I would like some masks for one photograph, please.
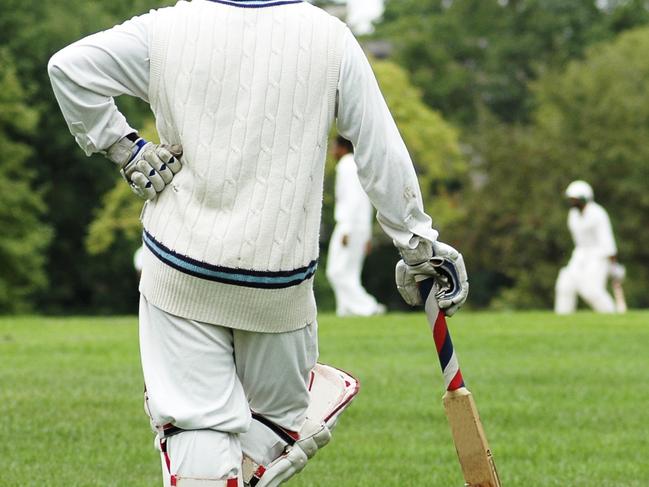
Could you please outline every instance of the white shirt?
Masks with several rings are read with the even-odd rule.
[[[568,227],[572,236],[575,246],[573,256],[587,256],[603,258],[614,256],[618,254],[610,220],[608,215],[604,208],[598,204],[592,201],[587,203],[582,211],[576,208],[571,208],[569,212],[568,221]]]
[[[337,123],[339,133],[354,144],[359,180],[378,212],[378,219],[386,233],[401,247],[416,248],[419,236],[431,241],[436,240],[438,234],[432,227],[430,217],[425,214],[419,186],[410,157],[381,93],[369,63],[361,47],[348,31],[339,81]],[[115,106],[113,97],[126,94],[148,101],[149,67],[149,28],[158,12],[154,10],[106,31],[86,37],[53,56],[48,67],[53,89],[69,128],[79,144],[88,155],[105,150],[118,140],[134,130]]]
[[[336,168],[335,195],[335,204],[334,215],[336,223],[340,230],[344,234],[349,234],[358,231],[366,232],[371,229],[373,210],[370,201],[362,187],[358,178],[356,165],[352,154],[347,154],[338,161]]]

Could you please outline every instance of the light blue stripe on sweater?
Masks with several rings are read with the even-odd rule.
[[[240,283],[241,285],[260,286],[281,286],[284,284],[292,284],[303,281],[311,277],[315,272],[317,265],[316,261],[302,270],[286,275],[259,275],[243,273],[239,272],[235,269],[229,269],[217,270],[212,268],[208,268],[182,258],[162,246],[145,232],[143,235],[143,239],[148,248],[159,258],[176,268],[196,276],[212,280]]]

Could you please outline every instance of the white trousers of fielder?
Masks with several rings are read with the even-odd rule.
[[[344,234],[337,225],[331,237],[328,253],[326,271],[326,275],[335,294],[337,316],[348,316],[352,315],[367,316],[377,313],[380,307],[376,299],[366,291],[361,282],[361,277],[365,254],[366,245],[371,237],[371,232],[360,229],[347,233],[348,240],[347,245],[343,246],[342,241]]]
[[[177,478],[222,480],[225,487],[242,486],[242,452],[240,435],[248,431],[251,423],[251,410],[289,432],[298,432],[303,426],[309,401],[309,379],[318,357],[316,322],[294,332],[270,334],[248,332],[199,322],[173,316],[140,298],[140,340],[141,358],[146,390],[146,407],[154,428],[160,436],[165,428],[179,428],[181,432],[169,437],[163,442],[157,441],[157,447],[165,450],[161,455],[165,487],[175,485]]]
[[[605,257],[576,252],[572,256],[568,265],[560,270],[555,287],[555,313],[560,314],[567,314],[575,312],[577,305],[577,296],[581,297],[594,311],[602,313],[615,313],[615,305],[613,299],[606,288],[609,269],[609,260]]]

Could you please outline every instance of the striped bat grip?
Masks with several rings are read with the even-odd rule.
[[[447,325],[445,315],[439,308],[435,296],[435,283],[434,279],[430,278],[419,282],[419,287],[420,293],[425,304],[425,310],[432,332],[447,391],[453,391],[465,386],[451,338]]]

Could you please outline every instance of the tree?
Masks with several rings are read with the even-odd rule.
[[[471,293],[470,304],[477,307],[492,306],[519,308],[547,308],[552,302],[554,281],[563,258],[569,251],[569,237],[565,228],[566,214],[562,199],[567,162],[552,143],[548,142],[534,129],[518,125],[509,125],[498,121],[493,116],[483,115],[471,142],[473,150],[471,180],[464,187],[462,197],[466,216],[451,223],[449,234],[453,235],[464,255],[471,281]]]
[[[649,228],[646,223],[649,212],[649,195],[646,188],[649,177],[649,148],[646,143],[649,138],[649,68],[644,55],[649,47],[649,28],[640,28],[621,34],[614,42],[595,45],[590,49],[584,62],[572,62],[563,73],[549,75],[543,78],[536,87],[540,107],[536,124],[570,163],[564,182],[578,178],[587,180],[594,186],[596,198],[609,210],[617,236],[621,260],[629,266],[628,290],[630,301],[636,305],[648,306],[649,250],[645,243],[649,237]]]
[[[648,21],[647,2],[635,1],[608,2],[608,8],[598,8],[596,1],[526,0],[388,0],[382,23],[378,25],[377,36],[391,41],[395,48],[395,59],[409,71],[415,84],[423,90],[425,102],[442,112],[447,118],[468,127],[474,124],[481,106],[485,106],[501,120],[509,122],[528,122],[534,107],[528,84],[549,68],[559,68],[570,60],[583,56],[584,49],[595,42],[611,39],[617,32]]]
[[[469,267],[480,270],[478,275],[487,275],[502,286],[496,302],[504,306],[527,307],[548,307],[552,302],[554,281],[560,266],[567,262],[572,245],[566,226],[566,208],[561,199],[566,187],[573,179],[585,179],[594,187],[596,199],[609,211],[618,242],[620,259],[628,268],[627,292],[630,303],[636,306],[648,306],[649,258],[647,216],[649,212],[649,163],[649,70],[645,57],[649,44],[649,29],[643,28],[623,33],[613,42],[597,44],[589,48],[584,61],[573,61],[564,70],[547,73],[532,87],[538,106],[530,127],[506,125],[487,120],[477,131],[480,135],[474,140],[479,159],[473,172],[481,175],[481,184],[466,190],[467,220],[457,223],[453,231],[461,235]]]
[[[51,230],[41,219],[45,209],[41,193],[34,188],[34,171],[28,168],[25,163],[33,151],[21,139],[33,131],[38,121],[37,112],[25,105],[25,94],[17,77],[13,60],[7,49],[0,48],[0,145],[3,149],[3,154],[0,160],[0,226],[3,230],[0,239],[0,261],[2,265],[0,276],[0,312],[24,311],[29,308],[29,300],[36,290],[44,288],[48,282],[44,271],[45,258],[44,251],[48,244],[51,236]]]
[[[55,0],[48,2],[33,0],[0,0],[0,43],[12,53],[20,82],[25,88],[25,103],[42,114],[36,129],[24,141],[34,149],[25,162],[35,170],[35,183],[44,190],[43,197],[47,211],[45,218],[52,225],[57,236],[47,250],[46,269],[50,284],[37,295],[39,309],[49,312],[95,311],[101,307],[104,311],[122,312],[133,309],[131,301],[127,305],[120,294],[133,287],[133,279],[125,280],[127,275],[124,270],[128,260],[120,254],[122,265],[89,255],[84,248],[85,233],[102,196],[114,183],[119,176],[112,164],[99,155],[87,159],[70,134],[53,95],[46,68],[49,57],[60,48],[86,35],[112,26],[135,14],[145,12],[150,8],[172,3],[153,0],[121,0],[113,2],[90,2],[83,0]],[[147,106],[136,99],[125,98],[117,101],[133,126],[138,127],[149,114]]]

